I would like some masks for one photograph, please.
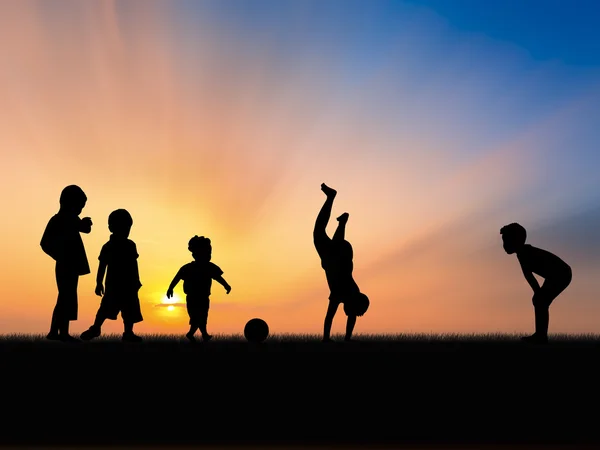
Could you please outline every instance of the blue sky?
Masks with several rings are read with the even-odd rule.
[[[368,52],[376,50],[371,44],[384,43],[389,36],[396,34],[405,23],[406,12],[412,9],[428,9],[446,20],[450,26],[461,32],[480,33],[493,39],[512,43],[524,49],[536,60],[558,60],[567,65],[591,67],[598,67],[600,63],[600,32],[597,26],[600,5],[595,0],[498,0],[494,1],[468,0],[446,0],[362,1],[358,0],[290,1],[259,0],[255,1],[231,0],[197,2],[188,0],[179,3],[186,11],[201,12],[206,8],[223,14],[238,26],[247,26],[256,30],[278,30],[277,37],[296,31],[291,17],[313,12],[310,30],[334,34],[341,31],[353,30],[354,38],[368,38],[363,49]],[[305,23],[296,21],[296,25]]]
[[[479,1],[473,0],[339,1],[249,1],[221,0],[212,2],[179,2],[186,14],[176,17],[198,30],[210,22],[236,45],[244,46],[248,52],[269,54],[271,67],[288,74],[312,64],[327,64],[328,95],[360,107],[365,117],[425,142],[445,143],[446,174],[450,176],[469,162],[482,158],[494,148],[519,139],[537,141],[535,153],[531,145],[523,144],[531,156],[524,155],[522,164],[531,166],[532,182],[519,196],[507,198],[507,205],[513,205],[515,215],[525,210],[525,221],[545,226],[554,218],[561,223],[573,214],[579,216],[589,210],[593,218],[600,201],[600,184],[595,173],[600,161],[597,145],[600,134],[600,29],[597,25],[600,3],[595,1],[517,0]],[[380,153],[398,151],[392,146]]]
[[[492,38],[513,43],[523,48],[536,60],[557,60],[567,65],[594,68],[600,67],[600,31],[598,27],[598,18],[600,14],[600,4],[593,0],[498,0],[494,1],[462,0],[407,0],[406,3],[428,7],[446,19],[456,28],[463,31],[482,33]]]

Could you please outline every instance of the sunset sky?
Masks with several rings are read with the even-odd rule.
[[[214,260],[233,289],[229,295],[214,282],[208,328],[211,333],[240,333],[250,317],[265,318],[273,333],[320,333],[329,292],[312,240],[313,222],[325,198],[319,187],[323,181],[338,190],[332,218],[349,211],[347,237],[354,247],[355,280],[371,300],[371,309],[357,322],[356,333],[443,332],[533,332],[532,292],[522,275],[515,256],[503,252],[499,229],[516,220],[528,229],[530,243],[558,254],[573,267],[573,283],[551,308],[550,332],[600,333],[600,27],[596,26],[600,8],[594,0],[552,1],[542,0],[302,1],[58,1],[0,0],[0,147],[2,154],[0,260],[0,333],[47,333],[56,297],[53,262],[38,246],[47,221],[58,211],[60,190],[71,183],[81,186],[89,198],[82,215],[93,218],[92,234],[82,235],[92,272],[79,280],[79,319],[70,326],[75,335],[91,326],[100,300],[94,293],[99,251],[110,235],[106,221],[111,210],[126,208],[135,219],[130,237],[138,245],[143,322],[135,328],[140,333],[186,333],[188,321],[181,284],[176,305],[164,305],[166,289],[179,267],[192,260],[186,242],[196,234],[212,239]],[[333,332],[342,332],[346,319],[340,308]],[[122,332],[121,319],[107,323],[106,332]]]

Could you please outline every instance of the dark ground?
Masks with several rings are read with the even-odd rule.
[[[23,445],[72,444],[81,445],[161,445],[190,444],[273,445],[288,449],[290,444],[371,448],[385,444],[400,448],[417,448],[421,445],[443,444],[442,448],[467,448],[463,445],[508,444],[530,447],[534,444],[600,444],[600,337],[554,338],[548,346],[525,345],[512,336],[364,337],[364,342],[323,344],[316,337],[275,337],[260,345],[252,345],[241,339],[215,339],[208,343],[189,344],[176,338],[154,337],[141,344],[125,344],[113,339],[81,344],[49,343],[38,337],[0,338],[0,358],[3,395],[0,443]]]

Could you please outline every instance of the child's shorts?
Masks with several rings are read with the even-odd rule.
[[[189,324],[192,326],[202,326],[206,325],[208,313],[210,305],[210,301],[208,296],[194,296],[186,295],[186,303],[187,309],[190,319]]]
[[[103,296],[98,313],[111,320],[116,320],[120,312],[124,322],[133,323],[137,323],[143,321],[138,293],[126,294],[120,294],[110,293]]]

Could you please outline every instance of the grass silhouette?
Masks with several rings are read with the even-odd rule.
[[[471,343],[489,344],[506,343],[520,343],[520,338],[525,334],[519,333],[473,333],[469,334],[461,333],[400,333],[396,334],[356,334],[353,339],[358,343],[367,343],[387,345],[391,344],[430,343],[453,342],[464,344]],[[578,344],[587,345],[600,343],[600,334],[550,334],[551,344]],[[312,334],[282,333],[269,336],[264,343],[287,343],[291,342],[312,344],[317,343],[321,344],[322,335]],[[0,344],[33,342],[38,343],[45,343],[51,345],[63,345],[46,339],[44,334],[15,334],[0,335]],[[144,343],[167,343],[179,342],[191,345],[183,334],[141,334],[144,338]],[[215,342],[224,343],[247,343],[245,337],[241,334],[213,334],[214,339],[211,344]],[[85,345],[121,341],[121,334],[103,334],[103,335],[85,344]],[[343,334],[333,334],[332,338],[342,344]],[[201,342],[201,338],[197,339]]]
[[[456,334],[356,335],[357,342],[343,343],[343,336],[334,336],[339,342],[323,344],[317,335],[275,334],[261,344],[250,344],[240,335],[217,335],[209,342],[188,343],[182,335],[146,335],[143,343],[121,343],[120,335],[104,336],[88,343],[68,344],[46,341],[42,335],[7,335],[0,337],[4,409],[11,412],[4,418],[0,440],[7,444],[140,445],[210,444],[295,445],[460,444],[600,444],[600,433],[594,412],[600,400],[597,364],[600,356],[600,335],[552,335],[550,345],[529,345],[519,341],[520,335],[502,334]],[[22,432],[24,419],[32,433]]]

